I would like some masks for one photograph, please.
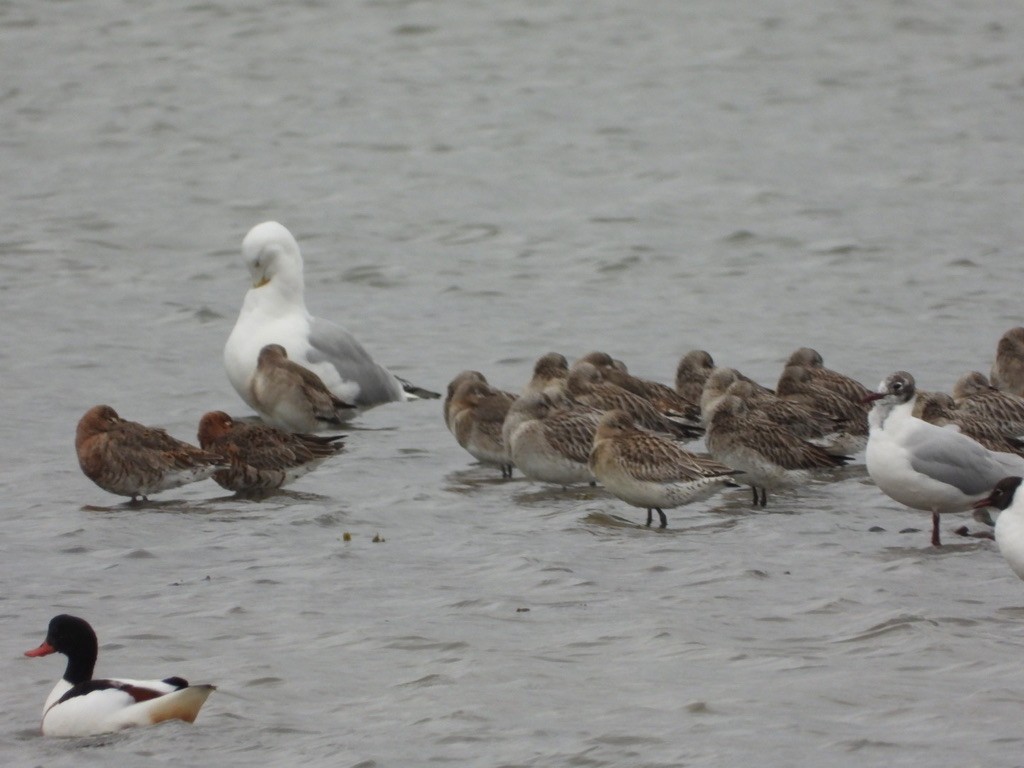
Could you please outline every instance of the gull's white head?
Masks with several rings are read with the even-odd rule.
[[[889,415],[895,407],[909,404],[909,408],[912,412],[914,402],[916,398],[916,383],[914,377],[906,371],[898,371],[891,374],[881,382],[876,392],[870,393],[862,399],[863,404],[873,403],[869,416],[869,425],[873,427],[882,427]]]
[[[242,241],[242,254],[251,277],[253,289],[260,288],[272,282],[282,291],[297,290],[301,294],[303,287],[303,263],[298,244],[287,228],[277,222],[269,221],[253,226]]]

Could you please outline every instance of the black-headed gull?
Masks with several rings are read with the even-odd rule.
[[[869,475],[884,493],[904,505],[932,513],[932,544],[940,547],[939,514],[968,511],[979,500],[985,497],[1002,477],[1017,474],[1024,475],[1024,458],[1013,454],[991,451],[953,427],[938,427],[912,415],[917,393],[914,377],[904,370],[889,375],[865,400],[874,404],[869,414],[870,434],[866,451],[866,462]]]
[[[974,508],[979,509],[991,507],[1001,510],[995,525],[995,538],[1001,553],[1010,567],[1019,578],[1024,579],[1024,493],[1017,494],[1023,479],[1019,476],[1009,476],[999,481],[989,496],[975,503]]]

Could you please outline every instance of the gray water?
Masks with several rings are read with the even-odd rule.
[[[745,489],[671,513],[667,531],[642,528],[643,514],[596,489],[558,490],[477,466],[444,429],[436,400],[379,407],[352,425],[345,454],[266,502],[235,501],[210,481],[161,495],[139,510],[93,486],[78,470],[71,442],[78,417],[94,403],[192,440],[200,414],[212,408],[247,413],[225,378],[220,355],[247,285],[238,245],[250,226],[273,217],[293,230],[305,253],[310,309],[345,325],[400,375],[438,391],[462,368],[481,369],[499,387],[521,388],[539,354],[608,350],[638,374],[670,382],[680,355],[696,347],[770,385],[793,348],[815,346],[829,365],[873,385],[895,368],[914,372],[921,387],[946,390],[966,370],[988,370],[999,334],[1023,320],[1019,293],[1024,220],[1024,22],[1015,3],[942,1],[556,2],[160,3],[153,2],[0,2],[0,302],[3,409],[0,428],[2,754],[6,765],[645,766],[1020,766],[1024,590],[991,543],[949,534],[967,518],[944,520],[947,547],[928,546],[927,518],[883,497],[857,462],[836,481],[775,496],[765,511],[752,512]],[[58,611],[86,616],[101,634],[100,675],[180,677],[219,685],[194,726],[174,723],[90,740],[45,740],[37,735],[42,701],[63,669],[60,661],[23,659]]]

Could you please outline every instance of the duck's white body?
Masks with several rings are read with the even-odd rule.
[[[48,696],[43,710],[42,733],[47,736],[68,737],[86,736],[112,732],[134,726],[150,725],[167,720],[178,719],[193,722],[200,708],[214,689],[213,685],[199,685],[180,688],[162,681],[145,681],[118,679],[108,681],[118,687],[101,688],[60,701],[74,686],[62,678]],[[136,696],[147,696],[150,692],[156,693],[154,697],[138,701]]]

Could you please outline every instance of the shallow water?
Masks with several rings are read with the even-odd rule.
[[[556,490],[476,466],[444,429],[437,401],[378,407],[352,425],[345,454],[266,502],[235,500],[209,482],[161,495],[139,510],[89,484],[76,466],[71,439],[78,416],[96,402],[190,440],[204,410],[246,411],[223,374],[220,355],[247,284],[237,248],[250,225],[275,217],[295,232],[307,259],[308,301],[313,312],[343,322],[398,374],[438,391],[462,368],[478,368],[500,387],[520,388],[540,353],[608,350],[639,374],[670,381],[680,355],[696,347],[770,385],[794,347],[815,346],[830,365],[873,385],[897,367],[914,372],[921,388],[946,389],[967,369],[988,370],[999,334],[1018,323],[1024,175],[1020,17],[1010,3],[716,3],[363,2],[338,11],[332,4],[132,3],[125,2],[0,4],[0,164],[3,417],[0,421],[1,616],[7,640],[0,747],[8,765],[217,764],[580,766],[774,765],[1011,765],[1020,763],[1024,589],[990,542],[952,537],[949,518],[941,552],[928,547],[927,518],[883,497],[857,462],[835,480],[773,497],[767,510],[752,513],[744,490],[670,513],[668,530],[646,530],[637,511],[594,489]],[[100,675],[181,676],[219,684],[198,721],[85,740],[39,739],[38,713],[61,663],[20,658],[63,610],[86,616],[101,634]]]

